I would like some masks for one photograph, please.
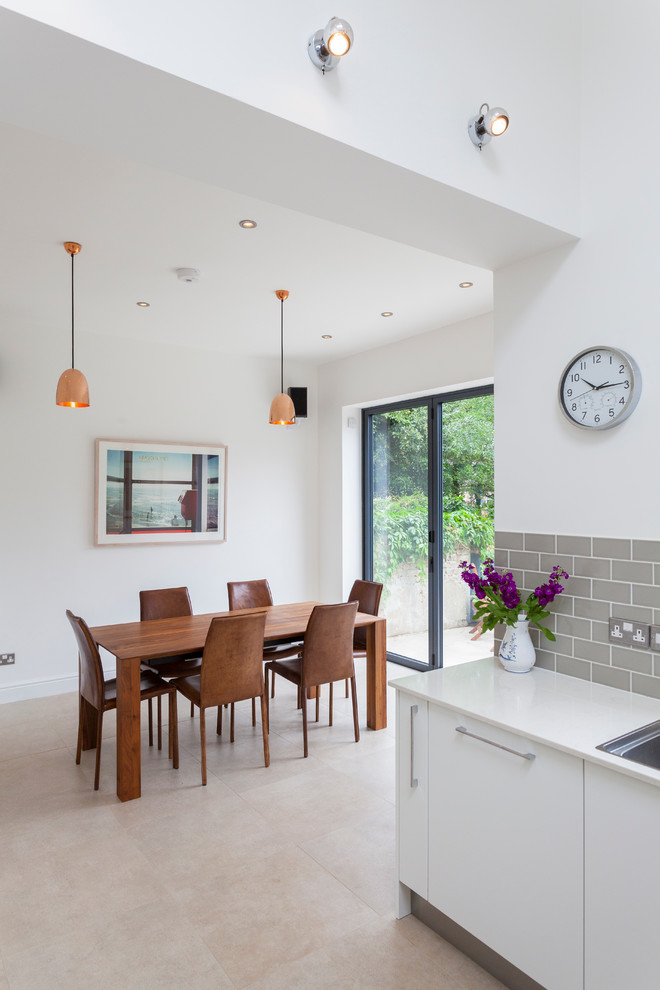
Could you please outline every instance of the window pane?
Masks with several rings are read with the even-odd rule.
[[[373,579],[384,584],[380,613],[387,618],[387,651],[426,663],[429,661],[428,608],[428,410],[427,405],[375,414],[372,418],[373,462]]]
[[[460,561],[468,560],[480,571],[484,560],[494,554],[494,431],[493,394],[442,403],[442,434],[443,572],[443,665],[448,665],[482,657],[489,653],[493,645],[493,631],[484,633],[473,623],[470,591],[460,576]]]

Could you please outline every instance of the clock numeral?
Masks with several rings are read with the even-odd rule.
[[[573,390],[571,389],[567,389],[566,395],[570,398],[572,396],[573,392]]]
[[[618,400],[619,404],[625,405],[625,401],[624,397],[622,397]]]
[[[608,410],[608,414],[610,418],[614,418],[614,410],[615,409],[611,408]]]
[[[600,423],[600,417],[597,413],[594,417],[594,422],[596,423]]]
[[[579,382],[580,380],[580,375],[576,373],[572,373],[574,374],[571,374],[570,379],[572,382]]]
[[[580,364],[580,370],[586,370],[587,366],[587,362],[585,361],[581,361]]]
[[[582,417],[583,421],[585,419],[587,414],[586,411],[583,411],[582,413]]]
[[[576,403],[572,403],[571,407],[572,411],[576,411],[577,409],[577,405]]]
[[[625,372],[625,365],[621,364],[619,367],[619,374],[624,374]]]
[[[623,384],[624,384],[624,388],[628,389],[630,387],[630,383],[629,380],[625,380]]]
[[[597,364],[601,363],[601,354],[595,354],[593,358],[593,363]]]

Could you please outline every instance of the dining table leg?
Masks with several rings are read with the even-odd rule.
[[[116,734],[117,758],[117,795],[122,802],[141,797],[141,745],[140,722],[140,657],[117,660],[116,678],[117,692],[117,730]]]
[[[366,680],[367,702],[367,727],[376,730],[385,728],[387,724],[387,681],[386,658],[386,621],[383,617],[366,627]]]

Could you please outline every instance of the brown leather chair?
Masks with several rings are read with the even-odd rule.
[[[209,628],[201,663],[201,670],[199,674],[178,679],[172,682],[183,695],[200,708],[202,785],[207,784],[205,709],[217,706],[217,735],[222,733],[222,705],[231,705],[231,721],[230,742],[234,742],[234,703],[243,700],[261,698],[262,726],[265,765],[269,766],[270,759],[267,732],[267,717],[262,659],[265,622],[265,613],[256,613],[220,616],[213,619]]]
[[[193,611],[187,586],[140,591],[140,621],[146,621],[192,615]],[[201,667],[201,656],[197,653],[153,659],[142,665],[144,670],[150,670],[165,678],[184,676],[198,673]],[[160,725],[160,701],[159,699],[158,713]],[[150,703],[149,716],[151,722],[152,716]],[[195,708],[191,705],[191,716]]]
[[[361,580],[355,580],[348,597],[348,601],[358,601],[358,611],[367,614],[377,616],[384,584],[371,581]],[[354,633],[354,658],[366,658],[366,628],[356,627]],[[346,697],[349,698],[348,683],[346,680]]]
[[[105,679],[101,660],[98,648],[85,621],[67,609],[66,614],[75,634],[79,653],[79,720],[76,759],[76,765],[81,763],[83,723],[83,699],[97,711],[97,732],[94,789],[99,789],[100,764],[103,716],[105,712],[117,708],[116,679]],[[169,716],[170,736],[169,755],[176,770],[179,766],[176,688],[148,670],[140,674],[140,691],[141,701],[168,695],[170,702]],[[149,744],[153,745],[152,727],[150,722]],[[160,750],[161,728],[159,718],[159,746]]]
[[[359,741],[358,713],[353,653],[353,637],[355,626],[355,617],[358,610],[357,602],[315,606],[309,618],[300,659],[272,660],[266,664],[266,694],[268,694],[268,674],[279,674],[298,686],[302,702],[304,757],[308,757],[307,722],[307,690],[316,687],[316,721],[319,721],[319,707],[320,685],[330,684],[329,709],[329,725],[333,724],[333,685],[335,681],[349,678],[351,687],[355,741]]]
[[[265,607],[273,605],[272,593],[267,579],[256,579],[247,581],[227,583],[229,607],[231,611],[259,607]],[[290,657],[298,656],[302,647],[301,643],[288,640],[270,642],[263,650],[263,660],[284,659]],[[274,697],[275,681],[273,676],[272,689],[272,697]],[[253,709],[253,725],[255,725]]]

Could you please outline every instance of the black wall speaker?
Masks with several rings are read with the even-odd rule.
[[[307,387],[288,387],[288,394],[292,401],[294,406],[296,419],[307,417]]]

